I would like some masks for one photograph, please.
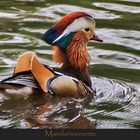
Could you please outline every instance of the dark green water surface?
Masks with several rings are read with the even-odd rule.
[[[18,96],[7,95],[2,91],[0,91],[0,127],[3,128],[98,128],[124,128],[128,129],[133,128],[140,128],[140,0],[66,0],[1,0],[0,3],[0,79],[4,76],[11,75],[19,55],[26,51],[30,50],[35,51],[40,58],[42,62],[56,67],[57,66],[52,60],[52,52],[51,48],[41,40],[42,34],[64,15],[71,12],[78,11],[84,11],[90,14],[95,18],[97,25],[96,33],[105,41],[102,43],[96,43],[91,41],[88,45],[88,49],[91,57],[90,64],[90,70],[93,87],[96,91],[97,96],[93,99],[78,100],[69,98],[52,98],[45,96],[18,97]]]

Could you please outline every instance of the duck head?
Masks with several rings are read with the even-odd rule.
[[[82,12],[75,12],[66,15],[50,29],[44,34],[43,39],[45,42],[53,46],[55,46],[55,49],[54,58],[56,62],[61,63],[69,62],[73,67],[77,68],[81,68],[81,69],[86,66],[89,60],[89,55],[87,51],[87,44],[89,40],[93,40],[101,42],[103,41],[95,34],[95,25],[96,25],[95,21],[89,14]]]

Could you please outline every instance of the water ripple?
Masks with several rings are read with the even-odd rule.
[[[135,2],[140,3],[140,0],[118,0],[120,1],[133,2]]]
[[[9,18],[16,19],[18,14],[12,13],[0,12],[0,18]]]
[[[124,83],[114,80],[110,80],[106,78],[100,78],[92,77],[93,87],[96,91],[97,96],[96,103],[99,102],[108,102],[110,101],[114,103],[117,102],[117,103],[121,102],[119,103],[127,102],[131,101],[134,97],[135,99],[135,93],[136,89],[134,85],[133,84],[129,84],[128,82],[128,84]]]
[[[139,114],[140,116],[140,110],[138,107],[138,106],[140,103],[139,99],[138,101],[139,92],[136,85],[129,83],[123,83],[119,81],[107,79],[108,78],[99,77],[101,78],[92,77],[93,85],[93,86],[96,91],[97,96],[94,101],[92,101],[88,107],[84,109],[85,115],[88,119],[92,121],[93,118],[94,122],[96,118],[97,120],[97,128],[134,128],[130,125],[136,121],[140,121]]]
[[[135,13],[140,13],[140,8],[136,6],[130,6],[119,4],[105,3],[93,3],[94,6],[99,7],[100,7],[110,10],[122,12]]]
[[[25,35],[12,33],[0,32],[0,33],[3,37],[4,38],[0,40],[0,44],[8,44],[15,43],[13,44],[27,43],[31,43],[31,39],[30,41],[29,36],[28,37],[26,36]]]
[[[97,33],[99,34],[104,41],[104,43],[108,43],[120,45],[126,46],[137,50],[140,50],[140,31],[128,30],[116,29],[112,29],[104,28],[102,29],[97,29]]]
[[[48,22],[50,21],[51,22],[55,22],[59,20],[61,16],[55,13],[57,13],[66,14],[71,12],[80,11],[86,12],[90,14],[95,18],[100,19],[111,19],[120,18],[120,15],[117,15],[107,11],[97,10],[89,9],[76,6],[69,5],[65,5],[61,4],[63,5],[56,5],[50,6],[46,8],[43,8],[39,10],[35,13],[33,14],[38,15],[42,15],[42,16],[46,15],[46,17],[49,17]],[[54,10],[55,8],[55,12]]]
[[[113,50],[114,51],[108,50],[104,50],[104,51],[101,49],[95,49],[94,47],[94,50],[90,50],[91,62],[90,64],[92,65],[95,64],[106,64],[111,65],[117,67],[123,68],[138,69],[139,71],[140,67],[140,57],[135,55],[130,54],[122,52],[120,52]]]

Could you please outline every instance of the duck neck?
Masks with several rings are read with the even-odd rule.
[[[73,67],[69,62],[65,62],[67,63],[63,63],[62,68],[61,66],[62,71],[66,73],[66,74],[70,74],[69,75],[74,77],[80,80],[86,84],[87,86],[91,87],[91,81],[88,67],[87,66],[83,68],[82,69]]]
[[[62,63],[62,70],[65,72],[69,73],[73,76],[82,81],[87,85],[91,87],[91,83],[89,73],[88,67],[87,66],[89,62],[89,54],[87,50],[87,43],[88,41],[83,32],[77,32],[73,37],[70,43],[65,50],[59,47],[55,47],[55,49],[53,57],[55,61],[55,62]]]

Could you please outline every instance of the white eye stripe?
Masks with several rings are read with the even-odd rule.
[[[78,31],[82,29],[89,28],[90,28],[92,22],[92,24],[94,24],[94,20],[92,18],[88,17],[81,17],[77,19],[76,19],[68,26],[67,27],[59,37],[55,40],[52,42],[54,43],[63,37],[69,34],[69,33]]]
[[[84,28],[88,28],[91,23],[92,21],[93,23],[93,19],[86,17],[80,17],[82,18],[75,19],[64,31],[64,33],[73,32],[77,31]]]

